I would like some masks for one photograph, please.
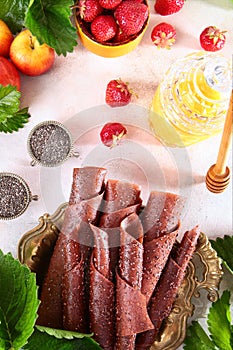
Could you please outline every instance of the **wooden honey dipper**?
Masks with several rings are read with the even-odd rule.
[[[232,108],[232,101],[233,89],[232,91],[228,111],[226,117],[223,131],[219,150],[217,159],[216,164],[212,165],[209,169],[206,176],[206,185],[209,191],[216,193],[220,193],[224,191],[228,185],[230,181],[231,174],[230,168],[226,165],[227,163],[228,156],[230,149],[232,137],[232,119],[233,115]]]

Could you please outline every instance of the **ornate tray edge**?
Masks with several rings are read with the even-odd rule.
[[[57,208],[55,212],[51,215],[47,213],[43,214],[39,219],[39,224],[35,227],[24,234],[21,238],[18,244],[18,258],[20,262],[27,265],[32,271],[37,272],[36,266],[33,266],[40,262],[40,253],[43,249],[47,252],[51,250],[56,240],[59,233],[59,229],[65,210],[67,207],[68,203],[63,203]]]

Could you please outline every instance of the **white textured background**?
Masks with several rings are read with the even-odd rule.
[[[146,134],[138,134],[133,128],[130,133],[138,148],[144,142],[148,143],[146,151],[139,151],[137,160],[134,152],[124,144],[113,152],[120,152],[113,157],[127,157],[127,161],[123,160],[118,167],[115,160],[111,162],[108,157],[113,156],[99,144],[98,134],[102,116],[94,114],[105,104],[105,89],[109,80],[121,77],[124,81],[128,81],[140,98],[133,100],[133,104],[145,110],[149,107],[158,84],[161,80],[167,69],[176,59],[194,51],[200,50],[199,35],[204,28],[209,25],[215,25],[227,31],[227,42],[221,53],[232,59],[233,47],[233,6],[230,1],[204,0],[187,0],[183,8],[179,13],[166,17],[162,17],[154,13],[154,1],[149,1],[151,12],[149,25],[141,44],[132,52],[122,57],[109,59],[97,56],[87,51],[80,42],[73,52],[65,57],[57,57],[53,68],[46,74],[39,77],[21,77],[22,107],[29,106],[31,115],[30,122],[20,131],[11,135],[0,134],[0,153],[1,157],[0,171],[7,171],[16,173],[24,178],[29,185],[33,194],[38,194],[40,198],[38,202],[31,203],[28,209],[20,218],[10,221],[0,221],[0,247],[4,252],[11,251],[16,257],[18,241],[24,233],[37,225],[39,216],[48,211],[52,213],[60,203],[60,199],[68,200],[73,166],[86,165],[91,159],[97,163],[106,162],[109,167],[110,175],[119,175],[119,169],[130,168],[121,177],[142,180],[141,187],[145,188],[144,182],[153,171],[153,162],[149,156],[147,165],[145,161],[145,155],[150,155],[157,151],[156,145],[157,141]],[[191,164],[191,180],[190,175],[190,168],[186,169],[186,162],[177,169],[168,151],[164,150],[166,156],[161,155],[159,165],[165,174],[166,190],[183,191],[177,187],[176,176],[183,177],[188,195],[188,204],[183,222],[182,229],[190,228],[194,225],[199,224],[202,231],[212,238],[226,234],[232,234],[232,182],[223,194],[212,194],[205,188],[205,175],[210,166],[215,163],[221,136],[221,135],[190,147],[185,151]],[[87,132],[76,145],[80,153],[80,159],[70,159],[59,169],[42,169],[38,166],[30,167],[30,158],[27,152],[27,138],[30,131],[39,122],[47,120],[57,120],[70,126],[74,133],[85,130],[83,126],[86,122],[79,113],[93,107],[93,129]],[[150,34],[153,26],[162,21],[166,21],[174,25],[177,31],[177,41],[171,50],[159,50],[151,43]],[[54,198],[48,203],[47,190],[53,188]],[[116,113],[115,119],[124,120],[123,109]],[[149,187],[158,189],[155,177],[150,182]],[[229,164],[232,168],[232,154],[230,154]],[[143,193],[144,201],[147,197],[146,188]],[[143,160],[143,168],[140,174],[140,165]],[[131,155],[133,159],[132,167],[130,161]],[[56,190],[62,195],[57,196]]]

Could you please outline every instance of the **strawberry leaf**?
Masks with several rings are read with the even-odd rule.
[[[52,328],[41,326],[36,326],[36,327],[40,332],[44,332],[59,339],[63,338],[68,339],[81,338],[79,339],[86,337],[90,337],[94,334],[86,334],[75,332],[64,330]]]
[[[83,339],[73,339],[69,340],[64,338],[60,339],[46,333],[42,333],[37,329],[35,329],[33,335],[28,339],[28,343],[23,347],[23,350],[42,350],[40,349],[47,350],[87,350],[85,349],[92,350],[100,350],[102,349],[93,339],[88,337],[84,337]]]
[[[201,326],[197,321],[193,321],[191,326],[188,329],[186,338],[184,342],[184,350],[215,350],[217,349],[215,345],[208,336]]]
[[[34,274],[24,265],[20,264],[18,260],[14,259],[10,253],[4,255],[0,249],[0,331],[0,350],[6,350],[10,349],[19,350],[27,341],[28,337],[33,333],[33,329],[37,315],[37,311],[39,304],[37,293],[36,279]]]
[[[211,337],[214,342],[219,348],[221,350],[232,350],[231,342],[233,333],[232,332],[231,318],[230,309],[230,291],[224,291],[220,299],[213,303],[209,311],[207,321],[208,327]]]
[[[212,246],[216,251],[218,255],[223,261],[223,262],[228,269],[233,275],[233,254],[232,256],[233,248],[233,236],[230,236],[226,235],[222,238],[218,237],[214,242],[214,240],[210,240]]]
[[[233,325],[231,325],[231,335],[230,344],[233,349]]]
[[[186,338],[184,342],[184,350],[232,350],[233,340],[233,325],[231,324],[230,301],[230,291],[224,291],[220,299],[213,303],[209,310],[207,317],[208,330],[210,334],[209,337],[201,326],[197,321],[193,321],[191,326],[188,329]]]
[[[0,18],[5,22],[6,22],[9,27],[14,34],[21,31],[24,25],[25,14],[29,4],[30,0],[5,0],[1,2],[0,11]]]
[[[57,54],[66,56],[66,52],[72,52],[75,45],[77,45],[77,32],[75,27],[71,24],[70,18],[72,14],[71,7],[74,4],[72,0],[35,0],[30,2],[29,7],[26,13],[25,22],[25,26],[28,27],[34,36],[36,36],[39,42],[48,44],[50,47],[54,48]]]
[[[17,131],[24,126],[24,124],[28,122],[30,115],[27,107],[20,110],[20,100],[21,94],[15,87],[11,85],[5,86],[0,85],[0,132],[11,133],[14,131]]]

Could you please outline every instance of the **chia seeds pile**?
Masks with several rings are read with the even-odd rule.
[[[38,162],[45,166],[55,166],[63,162],[67,157],[70,151],[71,147],[71,142],[69,134],[63,128],[58,125],[50,123],[52,124],[48,124],[42,125],[35,129],[30,138],[29,145],[30,143],[31,152]]]
[[[28,205],[30,200],[28,191],[24,184],[19,180],[21,179],[16,178],[11,175],[1,175],[0,178],[0,219],[9,219],[19,215],[24,212]]]

